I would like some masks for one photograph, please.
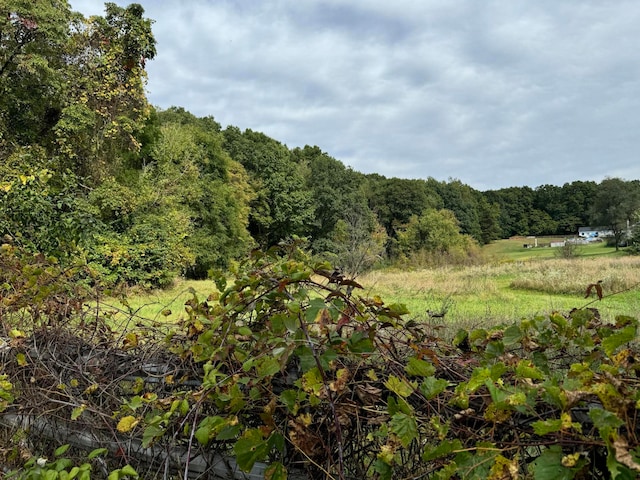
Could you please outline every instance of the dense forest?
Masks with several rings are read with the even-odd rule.
[[[316,146],[290,148],[265,134],[234,126],[223,127],[212,117],[199,118],[178,106],[164,110],[149,104],[145,91],[145,64],[157,54],[151,21],[137,3],[124,8],[107,2],[105,16],[86,18],[70,10],[66,2],[8,0],[2,3],[0,36],[0,233],[6,242],[65,261],[84,259],[105,282],[165,286],[177,275],[203,279],[212,268],[223,268],[255,247],[268,247],[295,237],[305,238],[311,253],[330,260],[354,274],[381,262],[473,262],[480,245],[515,235],[575,235],[579,226],[604,225],[619,233],[633,220],[640,200],[640,182],[609,178],[601,182],[577,181],[560,186],[516,187],[481,192],[453,178],[443,182],[427,176],[424,180],[393,178],[356,172]]]

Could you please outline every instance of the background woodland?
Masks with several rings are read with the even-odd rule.
[[[354,171],[316,146],[290,148],[265,134],[232,126],[223,127],[212,117],[198,118],[179,106],[163,110],[148,104],[145,91],[145,64],[156,56],[152,24],[138,4],[123,8],[107,3],[104,17],[86,18],[70,10],[66,2],[10,0],[3,2],[0,31],[0,232],[10,243],[66,261],[81,257],[107,282],[159,287],[168,285],[177,275],[204,279],[212,268],[223,268],[255,247],[265,248],[295,236],[307,238],[309,248],[317,257],[328,259],[354,275],[375,265],[409,261],[414,264],[476,262],[479,245],[515,235],[575,235],[579,226],[594,224],[621,228],[634,219],[640,196],[640,182],[610,178],[601,182],[577,181],[558,186],[516,187],[481,192],[453,178],[443,182],[430,177],[419,179],[390,178]]]

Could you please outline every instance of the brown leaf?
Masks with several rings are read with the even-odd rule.
[[[371,385],[357,385],[355,389],[357,395],[360,399],[365,405],[376,405],[379,401],[381,397],[382,389],[378,388]]]
[[[615,452],[615,459],[620,463],[633,470],[640,472],[640,464],[636,463],[633,458],[629,451],[629,446],[627,441],[624,436],[620,436],[614,440],[613,445]]]
[[[600,280],[599,282],[595,283],[589,284],[586,291],[585,298],[589,298],[591,295],[594,289],[600,301],[603,297],[603,292]]]
[[[305,424],[306,422],[302,419],[298,418],[295,420],[291,420],[288,422],[289,428],[289,438],[292,444],[298,449],[303,452],[308,456],[313,458],[319,454],[322,450],[322,440],[316,433],[311,431]]]
[[[338,282],[341,285],[351,286],[350,287],[362,289],[363,287],[362,285],[357,282],[353,280],[347,279],[343,279]]]

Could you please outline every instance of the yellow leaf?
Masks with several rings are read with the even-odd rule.
[[[71,420],[77,420],[82,414],[86,408],[87,406],[83,404],[73,409],[71,415]]]
[[[371,380],[375,382],[376,381],[378,381],[378,378],[375,371],[372,369],[370,369],[367,373],[367,377]]]
[[[12,329],[9,333],[9,335],[10,337],[15,339],[20,338],[24,338],[27,336],[21,331],[16,329]]]
[[[312,423],[313,422],[311,414],[307,413],[304,413],[299,416],[297,420],[303,425],[308,428]]]
[[[563,457],[561,461],[562,465],[567,468],[570,468],[575,466],[580,457],[580,453],[578,452],[573,454],[569,454]]]
[[[381,446],[380,451],[377,455],[378,458],[388,465],[393,465],[394,462],[395,448],[391,445],[386,444]]]
[[[70,384],[70,386],[76,388],[74,387],[78,387],[79,383],[77,379],[71,379]]]
[[[99,385],[96,383],[94,383],[86,388],[84,392],[84,394],[88,394],[87,395],[94,393],[97,390]]]
[[[16,356],[16,360],[19,366],[22,367],[23,367],[29,364],[28,363],[24,354],[22,353],[18,353]]]
[[[134,333],[128,333],[125,337],[124,341],[123,341],[125,349],[126,348],[134,348],[138,346],[138,336]]]
[[[126,416],[121,418],[117,425],[117,430],[122,433],[126,433],[132,430],[139,422],[134,416]]]

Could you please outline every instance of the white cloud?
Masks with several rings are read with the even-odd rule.
[[[150,101],[161,107],[182,106],[197,115],[212,115],[221,123],[259,130],[292,147],[314,144],[357,170],[411,178],[458,178],[479,190],[524,184],[533,186],[618,175],[628,179],[640,178],[640,166],[635,157],[639,149],[640,68],[638,64],[640,4],[634,0],[565,2],[519,0],[478,2],[471,0],[409,0],[357,2],[331,0],[242,2],[202,0],[138,0],[153,20],[159,56],[148,64]],[[72,0],[73,7],[85,14],[101,13],[99,0]]]

